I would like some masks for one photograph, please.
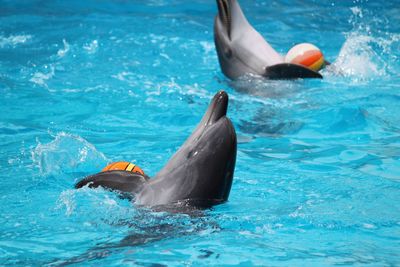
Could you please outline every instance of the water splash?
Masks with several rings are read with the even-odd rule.
[[[385,32],[380,29],[389,23],[385,19],[377,16],[373,13],[366,11],[359,7],[350,8],[352,15],[348,21],[354,27],[351,31],[345,34],[346,39],[340,51],[336,61],[332,65],[327,68],[328,76],[330,71],[336,75],[342,75],[346,77],[350,77],[355,82],[372,79],[376,77],[383,77],[393,75],[397,65],[396,48],[399,44],[400,39],[400,35],[387,31]]]
[[[361,35],[357,33],[351,33],[347,36],[346,40],[341,49],[339,55],[337,59],[334,63],[332,67],[336,69],[336,71],[345,76],[352,77],[356,77],[364,79],[374,76],[381,76],[386,75],[385,69],[383,67],[384,61],[376,51],[372,48],[371,43],[375,42],[374,38],[365,35]]]
[[[128,201],[124,201],[118,198],[117,194],[108,191],[102,188],[98,188],[94,189],[86,186],[78,190],[74,189],[63,190],[60,194],[56,203],[56,210],[65,210],[65,215],[78,217],[82,214],[88,215],[90,214],[97,219],[99,214],[105,214],[106,216],[105,220],[109,223],[119,222],[118,220],[130,218],[136,214],[136,211]]]
[[[65,215],[67,216],[71,216],[76,207],[75,194],[76,190],[66,190],[61,193],[59,199],[57,200],[57,204],[56,209],[61,209],[65,208]]]
[[[97,151],[93,145],[81,137],[61,132],[54,137],[54,140],[46,144],[39,143],[32,152],[32,157],[33,161],[38,167],[43,175],[57,174],[69,172],[87,172],[91,170],[99,170],[106,162],[106,158],[102,153]]]

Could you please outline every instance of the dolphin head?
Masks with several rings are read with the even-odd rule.
[[[230,192],[235,167],[237,143],[235,130],[231,122],[226,116],[228,101],[228,96],[224,91],[220,91],[214,97],[200,123],[191,135],[153,179],[150,179],[148,183],[136,197],[136,202],[141,205],[151,206],[162,205],[179,202],[184,202],[201,206],[207,206],[217,204],[227,200]]]
[[[237,2],[229,0],[217,0],[218,13],[215,18],[214,25],[214,40],[218,57],[222,72],[229,78],[236,78],[246,73],[254,73],[253,69],[242,61],[234,44],[235,37],[240,34],[240,28],[245,27],[248,23]],[[241,27],[239,23],[238,22],[243,22]]]
[[[223,73],[229,78],[234,79],[239,77],[247,73],[262,75],[265,73],[265,68],[272,65],[283,63],[283,59],[264,39],[249,23],[243,13],[237,0],[217,0],[218,13],[215,18],[214,27],[214,39],[220,65]]]

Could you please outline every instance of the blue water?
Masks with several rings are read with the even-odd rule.
[[[340,265],[400,266],[400,85],[400,7],[397,1],[260,1],[240,0],[242,7],[249,20],[282,55],[297,42],[311,42],[319,46],[334,67],[323,71],[325,80],[269,81],[249,76],[235,82],[228,81],[221,73],[213,43],[213,19],[217,9],[215,1],[198,0],[106,1],[8,1],[0,0],[0,209],[0,265],[34,266],[73,263],[84,266],[158,266],[207,265],[320,266]],[[225,89],[230,95],[229,116],[235,125],[239,142],[235,175],[229,201],[210,210],[193,214],[176,214],[139,208],[109,192],[99,189],[74,190],[72,185],[82,177],[100,171],[108,162],[123,160],[135,162],[149,175],[154,175],[180,146],[198,122],[215,92]]]

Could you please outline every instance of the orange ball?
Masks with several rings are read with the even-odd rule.
[[[144,173],[141,168],[134,164],[129,162],[113,162],[105,167],[101,172],[116,170],[120,170],[129,171],[137,173],[144,175]]]
[[[311,69],[315,71],[319,71],[324,65],[325,60],[323,55],[319,48],[312,44],[308,43],[302,43],[295,46],[289,50],[284,60],[288,63],[297,64],[302,65]]]

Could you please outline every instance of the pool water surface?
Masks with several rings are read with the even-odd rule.
[[[248,19],[279,53],[285,54],[295,43],[310,42],[319,46],[333,66],[322,71],[324,80],[269,81],[247,75],[234,83],[224,77],[220,70],[213,40],[213,23],[217,8],[215,1],[198,0],[104,1],[18,1],[0,0],[0,228],[0,265],[34,266],[67,264],[109,266],[207,266],[211,265],[272,266],[324,266],[339,265],[400,266],[400,94],[400,6],[397,1],[303,1],[299,0],[267,1],[241,0],[240,4]],[[138,165],[150,176],[154,176],[190,134],[202,116],[214,94],[222,89],[228,92],[230,99],[228,112],[238,135],[238,152],[233,185],[228,202],[208,210],[186,214],[154,211],[136,207],[127,200],[102,189],[72,189],[81,177],[100,171],[108,162],[129,161]]]

